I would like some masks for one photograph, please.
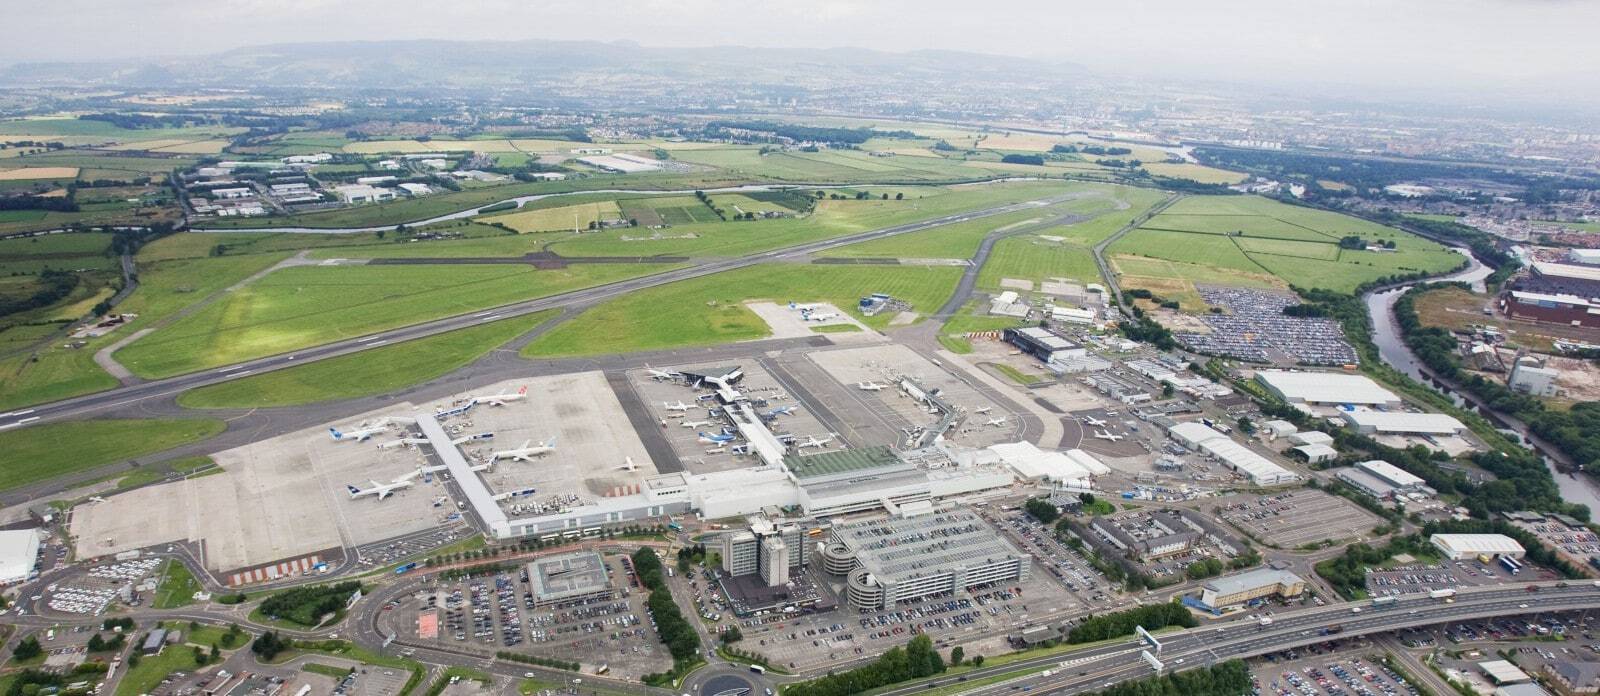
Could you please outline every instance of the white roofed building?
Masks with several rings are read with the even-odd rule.
[[[1401,398],[1365,376],[1334,372],[1303,372],[1276,370],[1261,370],[1256,373],[1255,379],[1277,396],[1292,404],[1325,405],[1354,404],[1372,406],[1397,407],[1401,404]]]
[[[41,530],[34,529],[0,531],[0,586],[18,583],[27,580],[34,569],[38,556],[42,539]]]
[[[1456,435],[1466,432],[1467,426],[1458,420],[1446,414],[1428,413],[1393,412],[1362,410],[1342,412],[1342,418],[1359,433],[1368,434],[1435,435]]]
[[[1443,533],[1431,535],[1430,542],[1446,557],[1453,560],[1463,560],[1483,555],[1494,557],[1505,556],[1520,560],[1525,554],[1525,549],[1515,540],[1502,534],[1448,534]]]

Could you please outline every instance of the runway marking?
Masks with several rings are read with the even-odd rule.
[[[16,416],[22,416],[34,413],[36,409],[29,409],[25,410],[4,413],[0,414],[0,418]]]
[[[390,342],[386,339],[368,344],[370,348],[371,347],[379,346]]]
[[[237,373],[233,376],[240,377],[253,373],[254,370],[247,370]]]

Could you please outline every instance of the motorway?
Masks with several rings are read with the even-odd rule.
[[[1072,199],[1076,194],[1067,195],[965,212],[738,257],[712,260],[705,263],[501,306],[469,314],[459,315],[222,367],[119,388],[0,414],[0,431],[47,422],[102,415],[152,399],[175,395],[190,389],[357,352],[382,345],[415,339],[496,320],[552,309],[578,310],[602,301],[644,289],[769,262],[785,261],[843,246],[1043,206]]]
[[[1170,669],[1185,669],[1236,658],[1246,658],[1346,637],[1385,632],[1418,626],[1509,615],[1600,608],[1600,587],[1587,580],[1559,588],[1558,583],[1537,583],[1539,592],[1528,592],[1524,585],[1461,589],[1452,602],[1430,599],[1420,594],[1384,608],[1373,608],[1369,602],[1341,603],[1313,609],[1276,614],[1270,627],[1251,621],[1233,621],[1221,626],[1205,626],[1156,636],[1162,645],[1158,658]],[[1074,694],[1101,689],[1114,682],[1151,676],[1155,672],[1139,653],[1149,646],[1129,639],[1083,651],[1045,656],[965,673],[968,682],[1035,668],[1052,673],[1033,672],[971,690],[966,693],[992,695],[1024,690],[1055,694]],[[884,693],[902,695],[927,690],[926,683],[915,683]],[[1337,636],[1318,635],[1321,628],[1340,626]]]

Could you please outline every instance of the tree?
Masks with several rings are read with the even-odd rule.
[[[896,192],[895,200],[903,200],[904,198],[904,192],[898,192],[897,194]]]
[[[1175,392],[1173,385],[1169,382],[1164,382],[1162,392],[1163,398],[1171,398]]]
[[[721,633],[721,641],[725,644],[730,644],[742,640],[742,633],[737,626],[730,626]]]
[[[208,656],[205,650],[197,644],[193,648],[193,654],[194,660],[197,666],[203,666],[207,664],[209,660]]]
[[[1238,428],[1243,432],[1247,434],[1253,434],[1255,431],[1255,427],[1252,421],[1247,417],[1242,416],[1238,419],[1237,424]]]
[[[958,666],[963,663],[964,653],[964,649],[960,646],[956,646],[951,650],[950,657],[950,664],[953,666]]]
[[[1034,498],[1028,500],[1024,505],[1025,512],[1043,524],[1050,524],[1059,517],[1060,511],[1054,504],[1043,498]]]
[[[86,647],[89,652],[99,652],[105,650],[105,641],[99,633],[95,633],[87,642]]]
[[[983,665],[985,659],[983,655],[979,654],[975,655],[971,658],[971,663],[975,668],[980,667]]]
[[[217,643],[213,643],[210,648],[209,657],[209,662],[216,662],[221,660],[221,651]]]
[[[27,660],[35,658],[43,654],[42,648],[36,636],[30,636],[18,644],[14,649],[13,656],[16,660]]]

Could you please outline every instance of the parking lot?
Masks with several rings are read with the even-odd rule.
[[[1367,592],[1373,595],[1399,595],[1453,587],[1486,585],[1558,579],[1553,571],[1524,562],[1521,572],[1513,574],[1495,562],[1484,563],[1474,559],[1462,560],[1444,560],[1435,564],[1408,564],[1389,569],[1375,570],[1367,575]]]
[[[1205,313],[1198,318],[1211,330],[1207,333],[1177,332],[1173,337],[1193,351],[1211,355],[1224,355],[1260,362],[1276,362],[1288,364],[1337,365],[1353,364],[1357,359],[1354,350],[1344,338],[1341,327],[1333,319],[1291,317],[1283,313],[1284,308],[1301,303],[1294,295],[1235,287],[1198,286],[1197,290],[1208,305],[1225,308],[1225,313]]]
[[[621,586],[612,598],[558,603],[537,608],[525,572],[519,570],[427,585],[400,609],[411,613],[407,620],[421,640],[494,651],[511,651],[580,662],[590,669],[606,664],[614,675],[632,679],[670,666],[671,657],[659,643],[644,604],[645,594],[637,590],[637,580],[619,557],[605,557],[615,584]]]
[[[1320,491],[1308,490],[1296,490],[1263,496],[1234,496],[1221,501],[1221,517],[1265,543],[1291,550],[1310,543],[1367,537],[1383,520],[1351,502]]]
[[[99,615],[119,596],[119,590],[127,585],[130,591],[150,582],[165,560],[158,558],[145,558],[132,560],[111,562],[91,567],[82,575],[52,584],[44,594],[45,605],[53,611],[71,614]]]
[[[1293,660],[1281,661],[1275,656],[1270,660],[1256,661],[1252,666],[1259,693],[1274,696],[1419,696],[1419,691],[1402,676],[1360,648],[1348,648],[1320,654],[1320,647],[1317,652],[1306,651]]]
[[[382,566],[404,559],[422,555],[471,535],[471,531],[457,513],[448,527],[423,532],[363,546],[357,549],[360,566]],[[445,501],[439,507],[454,510],[454,506]]]
[[[1056,540],[1053,530],[1025,514],[1014,512],[996,516],[983,509],[979,514],[991,524],[1000,529],[1021,549],[1033,554],[1035,558],[1035,580],[1029,587],[1038,587],[1037,574],[1043,569],[1069,594],[1064,609],[1076,609],[1083,607],[1102,608],[1122,601],[1118,591],[1075,550]]]
[[[760,465],[760,460],[751,454],[740,454],[742,438],[736,436],[725,442],[712,441],[701,434],[721,439],[725,431],[737,432],[723,413],[712,388],[696,388],[679,379],[665,379],[652,375],[647,369],[628,372],[629,383],[662,434],[689,473],[715,472]],[[725,363],[686,365],[653,368],[662,371],[705,370],[717,367],[739,367],[744,375],[737,383],[738,391],[748,397],[753,408],[767,418],[767,426],[781,441],[806,442],[812,438],[823,440],[835,438],[820,449],[836,448],[842,444],[818,419],[808,406],[800,402],[754,359],[741,359]]]

